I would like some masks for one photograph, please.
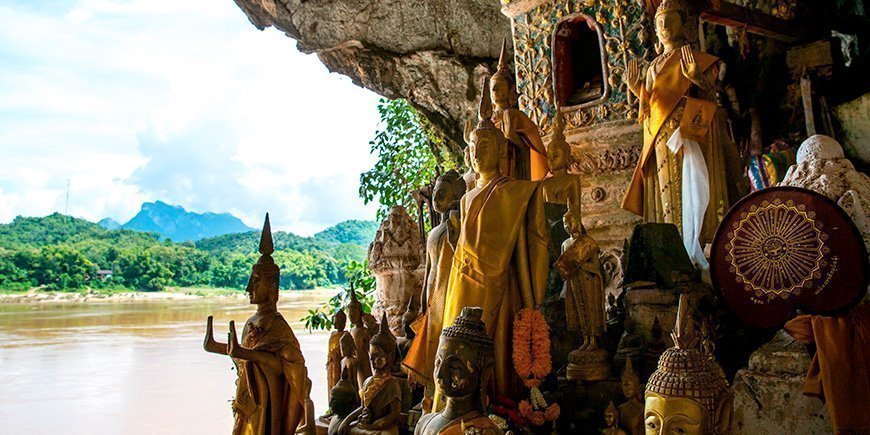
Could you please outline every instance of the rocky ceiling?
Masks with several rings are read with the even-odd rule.
[[[476,102],[481,79],[495,69],[502,39],[510,36],[510,20],[499,11],[499,1],[493,0],[234,0],[254,25],[261,30],[273,26],[297,41],[298,50],[307,53],[315,53],[329,70],[348,76],[358,85],[389,98],[406,98],[426,116],[456,146],[462,142],[462,124],[476,114]]]

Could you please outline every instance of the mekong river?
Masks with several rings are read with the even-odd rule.
[[[235,320],[239,335],[245,321],[256,309],[243,298],[203,298],[190,300],[121,301],[80,303],[70,302],[19,304],[0,304],[0,376],[3,394],[0,400],[0,434],[229,434],[232,427],[231,399],[234,393],[236,375],[229,357],[206,353],[202,348],[206,316],[215,315],[215,337],[224,342],[229,319]],[[293,328],[302,348],[313,385],[311,394],[319,416],[326,407],[325,357],[328,332],[307,333],[298,321],[308,310],[325,302],[335,291],[282,292],[279,309]]]

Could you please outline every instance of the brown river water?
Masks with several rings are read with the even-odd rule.
[[[255,308],[242,298],[203,298],[188,300],[121,301],[105,302],[48,302],[28,304],[0,304],[0,383],[3,395],[0,399],[0,434],[228,434],[232,427],[231,401],[234,392],[235,372],[230,358],[207,353],[202,348],[206,316],[215,315],[215,338],[224,341],[229,320],[236,320],[238,332]],[[308,310],[325,302],[334,291],[282,292],[279,309],[292,327],[301,345],[313,386],[311,394],[319,416],[326,407],[325,357],[328,332],[307,333],[298,321]]]

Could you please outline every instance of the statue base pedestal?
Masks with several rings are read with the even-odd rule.
[[[567,367],[566,376],[568,380],[593,381],[602,381],[609,378],[611,371],[607,351],[601,348],[593,350],[582,350],[578,349],[571,352],[568,357],[569,362]]]

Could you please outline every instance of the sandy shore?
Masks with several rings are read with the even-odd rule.
[[[34,289],[26,292],[14,293],[0,293],[0,304],[12,303],[10,304],[51,303],[63,302],[76,303],[101,302],[140,302],[175,300],[193,300],[206,298],[225,299],[247,299],[247,294],[243,291],[238,291],[223,289],[199,288],[168,288],[167,290],[156,292],[128,291],[121,291],[112,293],[91,291],[79,292],[63,292]],[[321,293],[331,296],[338,290],[332,289],[317,289],[315,290],[305,290],[306,294]],[[299,291],[281,291],[281,295]]]

